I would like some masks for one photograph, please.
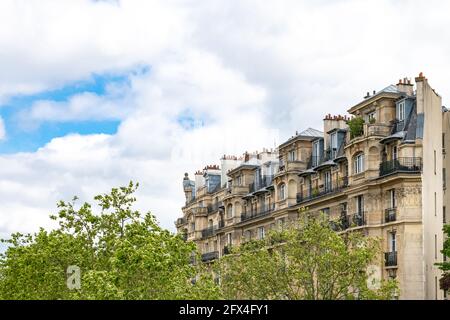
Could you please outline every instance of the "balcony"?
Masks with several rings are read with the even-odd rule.
[[[207,206],[207,210],[208,214],[211,214],[216,212],[219,211],[220,208],[223,207],[223,202],[221,201],[213,204],[211,204]]]
[[[337,232],[343,231],[349,228],[350,226],[350,220],[348,216],[347,216],[345,212],[343,212],[338,220],[334,220],[330,221],[330,225],[331,229]]]
[[[247,186],[241,185],[233,185],[227,188],[227,194],[236,195],[244,195],[248,194],[250,189],[248,184]]]
[[[390,208],[385,210],[385,222],[387,223],[396,221],[396,208]]]
[[[262,176],[258,178],[256,182],[250,184],[249,189],[250,193],[252,193],[262,189],[268,187],[273,184],[272,183],[273,179],[273,175],[265,175],[267,176]]]
[[[187,223],[187,222],[186,218],[178,218],[175,223],[176,226],[178,227],[183,225]]]
[[[382,124],[368,124],[364,126],[365,134],[365,136],[386,137],[389,136],[392,130],[391,126]]]
[[[385,252],[385,266],[388,267],[393,267],[397,266],[397,252],[395,251],[391,251],[393,252]]]
[[[273,212],[275,208],[275,205],[273,204],[268,208],[264,208],[257,212],[251,213],[243,213],[241,216],[241,221],[247,221],[255,219],[261,217],[266,216]]]
[[[202,254],[201,258],[202,260],[202,262],[207,262],[212,261],[219,258],[219,252],[217,251],[212,251],[214,252],[210,252]]]
[[[312,200],[331,194],[339,193],[344,188],[348,186],[348,177],[344,177],[339,184],[332,185],[323,187],[322,189],[315,189],[308,192],[307,191],[305,195],[302,193],[297,193],[297,204],[300,203]]]
[[[365,226],[366,224],[366,216],[365,212],[359,212],[350,216],[351,226],[354,227],[358,227]]]
[[[201,231],[202,234],[202,238],[205,238],[210,237],[215,235],[219,229],[219,227],[217,226],[213,226],[206,228]]]
[[[405,127],[405,122],[404,120],[398,121],[400,120],[396,120],[393,124],[392,130],[391,134],[395,134],[395,133],[403,131]]]
[[[222,252],[224,256],[225,255],[231,254],[231,245],[227,245],[226,247],[225,245]]]
[[[422,158],[416,157],[401,157],[403,158],[398,158],[394,160],[386,161],[380,163],[379,172],[380,177],[394,173],[398,172],[417,173],[421,173],[422,163]]]

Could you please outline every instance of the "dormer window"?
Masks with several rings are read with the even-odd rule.
[[[400,121],[404,121],[405,117],[405,101],[401,101],[403,102],[399,102],[397,108],[397,119]]]
[[[376,121],[376,112],[374,111],[367,114],[367,122],[370,123],[375,123]]]
[[[312,164],[314,167],[318,165],[319,163],[320,152],[319,143],[318,141],[317,141],[313,143],[313,146],[312,161],[313,159]]]
[[[295,150],[291,150],[290,152],[289,150],[288,156],[288,160],[290,161],[294,161],[298,160],[296,158],[296,152]]]
[[[337,132],[333,132],[330,137],[330,141],[331,157],[333,160],[336,156],[336,155],[338,147],[338,137]]]

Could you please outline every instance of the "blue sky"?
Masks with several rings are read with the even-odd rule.
[[[41,101],[66,102],[71,98],[77,95],[85,93],[91,93],[101,98],[108,94],[107,88],[112,85],[123,87],[130,85],[130,75],[137,74],[142,74],[149,71],[149,67],[143,67],[129,72],[119,73],[108,73],[98,74],[94,73],[86,80],[82,80],[67,84],[59,88],[28,95],[14,95],[7,100],[4,104],[0,105],[0,116],[3,118],[7,135],[6,139],[0,142],[0,154],[8,154],[20,152],[32,152],[43,146],[56,137],[62,137],[68,134],[76,133],[84,135],[89,134],[115,134],[121,120],[80,120],[74,119],[71,121],[44,121],[36,128],[29,130],[22,127],[18,115],[29,110],[34,103]]]

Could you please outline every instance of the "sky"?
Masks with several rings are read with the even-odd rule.
[[[48,215],[57,213],[56,202],[78,196],[81,201],[93,202],[93,196],[127,184],[131,180],[139,182],[137,209],[154,213],[163,227],[175,231],[173,221],[180,216],[184,200],[182,181],[185,172],[192,173],[208,164],[218,164],[222,155],[240,155],[245,152],[271,148],[308,127],[320,129],[325,114],[344,114],[370,91],[379,90],[405,77],[413,78],[423,71],[446,104],[450,96],[450,41],[450,1],[329,0],[303,1],[211,0],[207,1],[141,0],[1,0],[0,5],[0,179],[0,237],[6,237],[13,232],[35,232],[40,227],[53,227]]]

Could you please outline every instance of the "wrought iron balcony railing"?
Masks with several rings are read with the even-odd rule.
[[[393,125],[392,131],[391,133],[393,134],[404,130],[405,126],[405,121],[403,120],[396,120]]]
[[[216,234],[219,228],[218,226],[212,226],[202,230],[202,238],[205,238],[213,236]]]
[[[390,208],[385,210],[385,221],[386,223],[396,221],[396,208]]]
[[[264,216],[268,215],[273,212],[275,208],[275,204],[271,204],[270,207],[264,208],[263,207],[260,211],[247,213],[243,213],[241,216],[241,221],[246,221],[258,218]]]
[[[362,212],[358,212],[352,215],[351,216],[351,226],[355,226],[358,227],[366,225],[366,215],[364,211],[360,211]]]
[[[397,266],[397,252],[395,251],[391,251],[393,252],[385,252],[385,265],[386,267],[390,267]]]
[[[320,189],[313,189],[304,193],[303,192],[297,193],[297,203],[300,203],[312,200],[316,198],[322,197],[326,195],[331,194],[337,193],[341,191],[348,186],[348,177],[344,177],[343,179],[342,177],[339,183],[332,183],[328,185],[324,185],[324,187]]]
[[[422,168],[422,158],[416,157],[402,157],[393,160],[385,161],[380,163],[379,172],[380,176],[382,176],[397,172],[420,172]]]
[[[219,252],[217,251],[212,251],[214,252],[210,252],[202,254],[202,262],[206,262],[214,260],[219,258]]]
[[[272,185],[273,177],[273,175],[267,175],[259,177],[256,182],[250,184],[249,188],[250,192],[251,193],[267,187],[271,185]]]
[[[344,212],[338,220],[330,221],[330,227],[335,231],[340,232],[338,231],[343,231],[347,229],[351,226],[351,222],[350,221],[349,216],[346,215],[346,212]]]
[[[226,245],[228,246],[224,246],[223,251],[222,250],[223,255],[227,255],[231,253],[231,245]]]

